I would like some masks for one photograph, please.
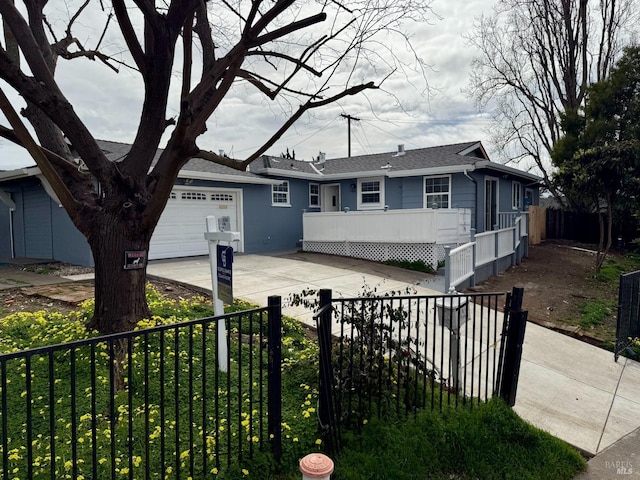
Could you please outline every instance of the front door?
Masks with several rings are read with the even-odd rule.
[[[326,212],[334,212],[340,210],[340,188],[339,184],[331,184],[329,185],[322,185],[321,190],[321,211]]]
[[[498,223],[498,183],[496,178],[487,177],[485,180],[485,207],[484,211],[485,221],[485,231],[493,230]]]

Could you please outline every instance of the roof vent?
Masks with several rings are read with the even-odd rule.
[[[404,156],[405,154],[404,144],[400,144],[396,147],[398,148],[397,153],[393,156]]]
[[[324,164],[326,160],[326,153],[324,152],[319,152],[319,154],[317,158],[317,164]]]

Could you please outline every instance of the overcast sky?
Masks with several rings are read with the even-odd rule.
[[[474,50],[467,46],[462,34],[471,31],[475,17],[490,12],[494,0],[464,1],[434,0],[433,10],[441,16],[440,20],[434,17],[431,25],[409,26],[417,53],[432,67],[427,73],[431,94],[425,95],[419,85],[411,86],[406,78],[398,77],[384,84],[382,91],[371,91],[356,98],[350,97],[339,104],[328,106],[299,121],[268,153],[276,156],[287,149],[294,150],[298,159],[309,160],[320,151],[325,152],[328,158],[347,156],[347,121],[340,117],[341,112],[361,119],[352,123],[352,155],[393,151],[401,143],[408,149],[479,140],[491,151],[487,131],[489,127],[488,116],[477,113],[473,102],[463,91],[468,82],[470,63],[475,54]],[[81,60],[81,68],[70,62],[60,61],[57,77],[65,93],[72,98],[73,106],[97,139],[132,142],[137,126],[136,105],[140,104],[141,93],[140,85],[133,74],[124,70],[115,78],[100,65]],[[223,150],[233,158],[244,159],[279,127],[283,120],[278,106],[268,108],[255,92],[245,88],[238,88],[229,96],[207,124],[208,130],[198,142],[200,147],[216,151]],[[0,169],[8,170],[34,164],[24,152],[0,138]],[[6,120],[0,114],[0,122],[6,126]]]

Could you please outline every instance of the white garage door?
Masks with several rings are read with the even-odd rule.
[[[178,187],[173,190],[152,237],[149,255],[149,259],[158,259],[202,255],[208,255],[208,242],[204,240],[205,222],[206,217],[212,215],[217,218],[219,230],[241,232],[241,205],[241,190],[227,190],[208,188],[182,188]],[[235,251],[241,251],[242,243],[233,244]]]

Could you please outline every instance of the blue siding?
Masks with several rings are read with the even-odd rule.
[[[402,178],[386,178],[385,187],[385,205],[389,207],[389,209],[403,209],[403,183]]]
[[[53,257],[58,260],[68,263],[85,266],[94,266],[93,257],[89,245],[84,236],[75,226],[68,215],[66,210],[51,200]]]
[[[12,196],[15,204],[16,204],[16,210],[13,215],[14,241],[14,252],[16,257],[25,257],[24,222],[24,213],[22,195],[22,190],[19,189],[12,192]]]
[[[402,179],[402,208],[407,209],[415,209],[424,207],[424,196],[423,192],[424,184],[423,177],[406,177]]]
[[[298,241],[302,238],[302,217],[304,210],[308,208],[309,199],[308,182],[304,180],[289,179],[290,207],[280,206],[271,206],[271,185],[246,185],[242,187],[244,199],[244,222],[245,252],[252,253],[272,252],[295,249]]]
[[[12,258],[11,239],[11,226],[10,228],[11,216],[10,210],[7,205],[0,201],[0,258]]]
[[[25,212],[24,223],[25,255],[27,257],[45,259],[53,259],[52,228],[52,220],[51,213],[52,205],[49,197],[42,187],[34,187],[23,190],[23,208]]]

